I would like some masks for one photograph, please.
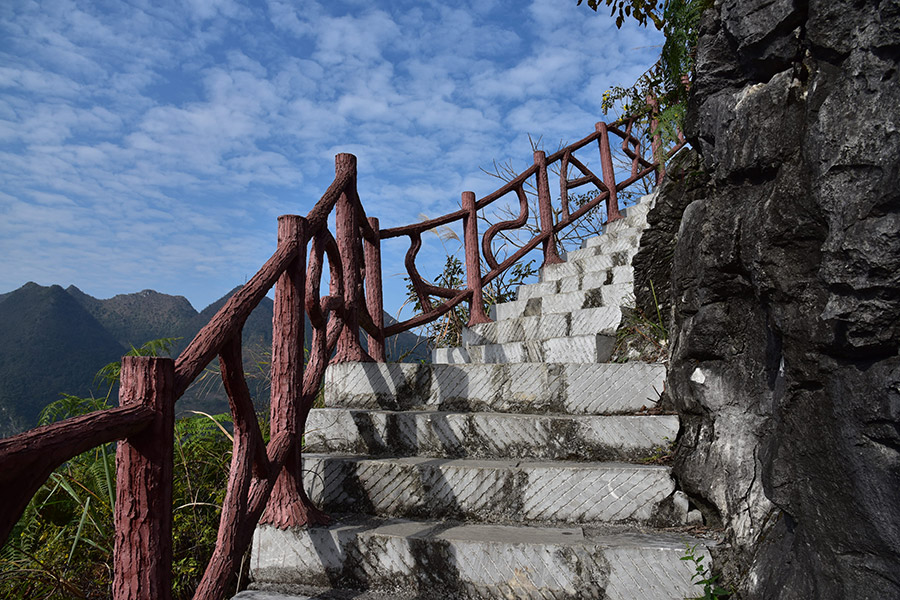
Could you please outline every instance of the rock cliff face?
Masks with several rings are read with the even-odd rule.
[[[683,210],[671,271],[672,354],[667,388],[684,422],[676,459],[679,482],[711,523],[724,525],[728,541],[719,560],[743,599],[813,599],[900,598],[900,188],[900,4],[894,1],[721,0],[704,16],[687,132],[709,180],[704,193]],[[664,190],[660,206],[678,206],[682,186],[676,180]]]

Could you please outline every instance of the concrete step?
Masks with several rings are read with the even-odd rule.
[[[375,458],[306,453],[303,457],[304,483],[310,499],[327,512],[356,512],[388,517],[461,519],[469,522],[520,523],[525,522],[586,523],[647,522],[658,514],[661,502],[675,491],[669,467],[627,463],[468,459],[443,459],[414,456]]]
[[[598,288],[605,285],[618,284],[633,284],[634,278],[634,269],[629,265],[594,271],[589,271],[575,276],[565,277],[553,280],[520,286],[517,293],[517,301],[527,300],[532,298],[589,289]]]
[[[616,283],[595,288],[555,294],[496,304],[491,307],[490,316],[495,321],[532,316],[567,313],[582,309],[605,306],[634,307],[634,298],[633,283]]]
[[[569,258],[566,262],[547,265],[541,268],[539,274],[539,281],[543,283],[555,280],[580,276],[589,273],[605,272],[615,267],[630,267],[631,259],[637,251],[636,247],[608,254],[598,253],[595,246],[587,249],[572,251],[569,256],[575,255],[575,258]]]
[[[305,452],[368,455],[411,455],[433,457],[566,460],[589,461],[637,461],[650,456],[677,436],[679,424],[677,415],[639,416],[594,416],[525,415],[502,413],[474,413],[431,411],[393,411],[337,408],[324,408],[311,410],[305,436]]]
[[[291,584],[274,584],[260,582],[252,585],[252,589],[248,589],[233,596],[233,600],[426,600],[426,597],[411,590],[405,591],[399,591],[392,588],[390,591],[370,590],[371,589],[362,590],[346,588],[336,588]]]
[[[652,207],[655,205],[656,196],[656,192],[643,196],[638,203],[621,209],[620,212],[624,218],[604,225],[604,234],[617,231],[624,228],[633,227],[644,228],[647,224],[647,216]]]
[[[335,595],[257,596],[255,592],[245,593],[241,600],[284,600],[304,598],[385,598],[435,600],[440,599],[511,599],[670,600],[703,595],[702,587],[690,583],[695,564],[681,559],[688,545],[698,545],[697,552],[709,565],[709,555],[701,541],[679,533],[588,530],[578,527],[527,527],[350,518],[328,527],[282,530],[266,525],[256,529],[250,567],[254,585],[275,588],[285,583],[360,590],[361,596],[342,596],[340,591],[324,592]]]
[[[579,260],[598,255],[612,255],[619,252],[625,252],[634,253],[639,248],[643,230],[635,228],[628,228],[618,233],[606,234],[585,240],[583,248],[571,251],[566,256],[566,260]]]
[[[468,365],[435,365],[404,363],[347,363],[329,365],[325,378],[325,406],[334,407],[398,410],[440,410],[520,413],[593,414],[597,415],[633,413],[654,405],[663,389],[666,370],[663,364],[634,363],[610,364],[555,364],[535,363]]]
[[[432,351],[432,364],[484,364],[507,363],[597,363],[609,361],[615,348],[616,340],[615,335],[584,335],[486,345],[470,345],[461,347],[437,348]]]
[[[575,250],[567,254],[567,259],[577,259],[597,254],[612,254],[616,252],[628,250],[639,247],[643,231],[643,227],[624,227],[586,240],[585,239],[584,246],[581,250]]]
[[[463,346],[498,344],[521,341],[540,340],[567,336],[600,335],[614,336],[623,316],[620,307],[598,307],[600,308],[583,309],[567,313],[523,317],[475,325],[462,329]]]

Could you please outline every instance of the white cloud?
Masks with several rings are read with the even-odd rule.
[[[275,215],[307,212],[332,180],[334,153],[351,151],[359,156],[360,193],[369,213],[388,227],[415,221],[419,212],[435,216],[456,209],[465,188],[483,196],[500,183],[477,170],[510,157],[524,169],[532,160],[526,134],[545,135],[545,140],[574,139],[590,132],[599,117],[599,95],[612,84],[624,84],[648,67],[655,50],[634,48],[654,43],[645,31],[629,26],[618,32],[610,20],[572,2],[492,0],[452,6],[442,2],[318,2],[193,0],[187,4],[146,0],[100,6],[60,0],[0,7],[0,209],[0,250],[8,257],[0,277],[0,293],[30,280],[77,285],[90,293],[110,295],[149,287],[188,295],[200,308],[254,273],[274,248]],[[435,237],[421,253],[423,272],[441,267],[443,249]],[[385,273],[401,270],[404,250],[385,258]],[[402,291],[387,291],[394,303]]]

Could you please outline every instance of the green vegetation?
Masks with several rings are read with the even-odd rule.
[[[107,444],[75,457],[57,469],[31,501],[0,552],[0,598],[68,599],[109,599],[112,573],[113,511],[115,492],[115,444]],[[173,594],[176,599],[191,597],[213,550],[229,471],[232,443],[228,428],[232,416],[196,414],[176,420],[175,437],[173,495]],[[119,363],[109,363],[96,376],[106,386],[107,394],[100,398],[82,398],[66,394],[41,412],[40,423],[44,424],[111,406],[110,399],[119,375]],[[153,341],[128,351],[128,355],[165,355],[176,341],[170,338]]]
[[[469,310],[468,303],[462,302],[436,320],[423,327],[423,334],[430,348],[462,346],[462,331],[469,319]],[[484,300],[484,309],[486,314],[494,304],[514,300],[518,286],[535,276],[534,261],[515,264],[509,271],[498,276],[483,290]],[[464,265],[456,255],[448,253],[443,270],[436,278],[434,285],[446,288],[460,290],[467,287]],[[407,303],[411,303],[417,313],[422,312],[422,306],[407,276]],[[487,272],[483,265],[482,272]]]
[[[617,27],[621,27],[626,18],[632,18],[645,27],[649,21],[666,36],[658,61],[629,88],[615,87],[605,93],[602,99],[604,114],[618,105],[625,116],[646,114],[651,108],[647,100],[651,96],[659,103],[658,126],[657,132],[661,135],[665,146],[675,141],[682,130],[690,82],[694,72],[700,19],[704,11],[713,5],[713,0],[604,0],[606,6],[611,6]],[[588,0],[588,6],[596,12],[601,4],[600,0]]]
[[[664,326],[659,322],[648,318],[638,310],[623,310],[623,320],[616,333],[616,345],[611,358],[612,362],[628,362],[632,361],[651,362],[667,362],[669,354],[667,332]]]
[[[626,362],[633,361],[666,363],[669,356],[668,333],[663,320],[653,282],[649,281],[656,311],[656,316],[651,319],[639,309],[623,311],[623,319],[616,333],[617,342],[611,358],[612,362]]]
[[[662,29],[664,23],[660,11],[658,0],[602,0],[607,7],[612,6],[611,16],[616,16],[616,25],[619,29],[623,25],[626,18],[634,18],[641,25],[646,25],[648,20],[652,21],[657,29]],[[601,4],[601,0],[588,0],[587,5],[596,12]],[[581,5],[583,0],[578,0],[576,5]]]
[[[657,445],[653,450],[650,456],[643,459],[642,462],[645,464],[652,464],[663,465],[671,463],[673,456],[676,441],[664,436],[662,445]]]
[[[686,600],[714,600],[722,598],[728,598],[732,593],[718,585],[719,575],[713,574],[709,571],[708,566],[703,564],[704,556],[696,554],[697,546],[693,546],[687,545],[684,556],[679,560],[692,562],[695,570],[691,580],[694,584],[703,586],[703,595],[691,598]]]

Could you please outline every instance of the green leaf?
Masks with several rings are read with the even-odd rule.
[[[71,563],[71,559],[74,554],[82,534],[83,529],[89,512],[90,504],[90,496],[86,500],[78,526],[67,560],[67,565]]]

